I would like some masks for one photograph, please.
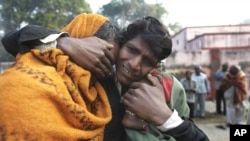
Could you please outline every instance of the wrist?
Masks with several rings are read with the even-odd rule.
[[[183,121],[179,116],[177,111],[175,109],[174,111],[170,117],[161,125],[160,126],[156,126],[160,131],[164,132],[174,128],[178,126],[182,123],[183,123]]]
[[[64,50],[66,48],[64,48],[66,43],[70,40],[67,38],[71,38],[69,37],[61,37],[57,39],[57,48],[60,49]]]
[[[166,113],[158,116],[153,116],[155,117],[154,120],[155,121],[154,124],[155,126],[159,126],[164,124],[173,114],[173,111],[175,111],[170,109],[166,111],[168,112],[167,113],[165,112]]]

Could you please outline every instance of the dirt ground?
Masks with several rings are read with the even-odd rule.
[[[206,112],[206,117],[204,119],[198,118],[194,118],[193,120],[198,127],[207,135],[210,141],[229,141],[230,139],[230,128],[229,128],[225,126],[226,117],[224,115],[220,115],[209,112]],[[217,128],[218,125],[225,127],[224,129]]]
[[[206,117],[204,118],[193,118],[193,121],[197,124],[207,124],[212,123],[217,124],[215,123],[221,124],[225,123],[225,115],[221,115],[213,113],[207,112],[206,113]]]

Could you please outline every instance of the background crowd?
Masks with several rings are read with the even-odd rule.
[[[221,64],[221,66],[215,73],[210,75],[210,77],[214,77],[215,81],[215,94],[214,98],[212,98],[211,83],[210,79],[204,70],[201,65],[194,65],[193,68],[185,70],[184,75],[180,78],[180,82],[181,82],[186,92],[186,99],[190,109],[190,117],[194,119],[196,118],[207,119],[205,109],[206,109],[205,105],[206,101],[213,101],[214,105],[213,105],[215,110],[213,114],[218,115],[225,116],[225,124],[216,126],[217,128],[225,129],[231,125],[238,124],[249,124],[248,118],[249,116],[249,108],[248,79],[246,75],[239,66],[226,62]]]

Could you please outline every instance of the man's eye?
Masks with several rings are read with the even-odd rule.
[[[148,66],[154,66],[154,64],[151,60],[147,59],[145,59],[144,63]]]
[[[134,47],[127,46],[127,49],[132,53],[136,53],[136,49],[132,48]]]

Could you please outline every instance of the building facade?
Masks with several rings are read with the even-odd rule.
[[[221,64],[227,62],[231,65],[239,65],[248,76],[250,73],[250,58],[249,60],[250,52],[250,24],[242,24],[240,25],[230,25],[210,26],[192,27],[188,27],[183,29],[172,37],[173,47],[173,52],[171,56],[164,60],[164,64],[169,72],[176,73],[182,73],[183,70],[188,69],[192,69],[192,66],[198,64],[202,66],[203,70],[209,77],[211,84],[212,92],[212,96],[215,97],[214,80],[213,75],[217,69],[219,69]]]

